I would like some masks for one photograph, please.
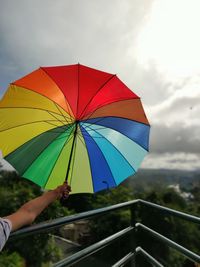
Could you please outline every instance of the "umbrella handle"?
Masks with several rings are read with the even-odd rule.
[[[68,200],[67,202],[69,195],[70,190],[71,192],[71,188],[68,184],[66,180],[64,183],[65,184],[66,184],[68,189],[67,190],[63,192],[61,199],[60,197],[60,202],[62,206],[67,206],[67,204]]]

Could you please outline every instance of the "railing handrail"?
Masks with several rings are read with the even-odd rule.
[[[140,223],[136,223],[136,225],[135,225],[137,229],[141,229],[147,233],[148,233],[152,236],[159,240],[159,241],[163,242],[169,246],[175,249],[185,256],[191,260],[195,262],[200,263],[200,256],[193,252],[180,245],[166,237],[162,235],[148,227]]]
[[[63,217],[49,221],[31,225],[31,226],[23,228],[12,233],[10,237],[11,238],[27,235],[44,232],[48,230],[54,229],[71,223],[85,219],[87,219],[101,215],[111,211],[115,211],[122,208],[127,208],[133,205],[138,203],[138,199],[134,200],[109,206],[107,207],[97,209],[84,212],[68,216]]]
[[[144,258],[155,267],[164,267],[163,265],[154,258],[146,251],[140,247],[137,247],[136,250],[136,254],[140,254],[143,255]]]
[[[173,216],[179,217],[190,222],[191,222],[195,223],[200,224],[200,217],[199,217],[185,213],[175,210],[159,205],[151,202],[146,201],[139,199],[138,198],[138,203],[143,205],[146,206],[158,209],[160,211]]]
[[[135,252],[131,252],[126,255],[121,259],[113,265],[111,266],[114,267],[121,267],[125,265],[133,259],[135,260],[136,256],[136,255],[140,254],[151,264],[155,267],[165,267],[159,262],[143,249],[142,248],[138,246],[135,250]]]
[[[135,260],[136,252],[131,252],[129,253],[122,258],[113,265],[111,266],[114,267],[119,267],[123,266],[127,263],[132,260]]]
[[[132,232],[134,228],[131,226],[128,227],[104,239],[96,243],[91,245],[76,253],[54,264],[54,267],[58,267],[69,266],[73,265],[82,259],[91,255],[103,248],[107,246],[114,241],[122,237],[123,236]]]
[[[16,231],[11,234],[10,239],[21,236],[44,232],[53,229],[58,228],[64,225],[91,218],[102,215],[106,213],[118,210],[124,208],[130,208],[132,216],[130,222],[131,226],[100,241],[90,246],[55,264],[54,266],[58,267],[65,266],[70,266],[76,262],[94,253],[124,235],[133,231],[133,234],[137,229],[141,229],[145,231],[166,244],[170,247],[175,249],[193,261],[200,263],[200,256],[185,248],[173,241],[151,229],[141,223],[137,223],[134,215],[135,211],[134,206],[139,205],[143,207],[147,206],[158,210],[166,215],[171,216],[175,216],[190,222],[200,224],[200,218],[196,216],[185,213],[178,211],[159,205],[139,199],[134,200],[106,207],[88,211],[77,214],[72,215],[63,217],[49,221],[33,225]],[[160,263],[149,254],[141,248],[137,247],[137,249],[134,243],[132,246],[131,253],[127,255],[121,260],[126,261],[133,259],[140,252],[148,261],[156,266],[162,266],[162,264]],[[119,260],[116,266],[120,264]]]
[[[44,222],[32,225],[28,227],[23,228],[12,233],[10,237],[10,239],[21,236],[28,235],[35,233],[41,233],[49,230],[58,228],[64,225],[72,223],[81,220],[101,215],[110,211],[114,211],[123,208],[127,208],[134,205],[139,204],[141,204],[145,206],[149,206],[153,208],[155,208],[169,215],[179,217],[190,222],[192,222],[200,224],[200,219],[199,217],[178,211],[159,205],[139,199],[135,199],[137,200],[134,200],[117,204],[106,207],[88,211],[77,214],[72,215],[63,217],[49,221]]]

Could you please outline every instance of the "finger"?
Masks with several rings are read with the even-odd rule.
[[[67,190],[71,191],[71,186],[68,185],[67,188]]]

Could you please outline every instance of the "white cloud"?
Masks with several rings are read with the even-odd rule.
[[[167,169],[186,170],[199,170],[200,154],[188,153],[162,153],[152,153],[148,155],[147,155],[142,165],[143,169],[144,168],[158,169],[158,165],[160,169]]]
[[[154,107],[152,107],[151,114],[152,122],[159,124],[163,124],[174,127],[175,123],[178,127],[178,125],[192,126],[190,127],[196,126],[200,126],[200,122],[198,116],[199,116],[200,108],[200,96],[196,97],[183,97],[170,99],[165,101],[164,104],[158,105]]]
[[[200,128],[198,124],[195,128],[195,126],[191,127],[182,125],[181,123],[177,123],[172,126],[169,127],[163,124],[154,125],[152,126],[151,135],[151,140],[150,151],[153,153],[174,153],[178,152],[187,153],[199,153],[200,149]]]
[[[55,1],[51,0],[36,1],[18,0],[1,0],[0,21],[1,44],[0,49],[0,97],[9,83],[35,69],[39,66],[73,64],[78,62],[99,69],[118,74],[121,79],[142,98],[145,110],[152,126],[151,139],[151,153],[144,162],[145,166],[155,166],[160,167],[159,154],[162,159],[162,164],[169,165],[171,157],[177,164],[181,164],[179,159],[185,155],[191,155],[185,157],[185,168],[195,167],[199,156],[198,152],[199,148],[200,124],[199,118],[200,110],[200,93],[199,89],[200,79],[199,71],[200,67],[200,60],[198,27],[200,20],[198,12],[200,4],[198,0],[185,1],[177,0],[166,1],[162,0],[127,0],[123,1],[119,0],[76,0],[72,1],[66,0]],[[190,160],[193,156],[195,160],[193,165]]]
[[[197,0],[186,1],[178,0],[170,0],[166,1],[156,0],[153,4],[151,13],[149,15],[146,27],[142,30],[138,39],[138,61],[145,65],[146,68],[151,67],[152,62],[154,63],[158,71],[169,79],[183,78],[194,74],[195,73],[199,73],[200,63],[200,55],[199,50],[200,44],[199,27],[200,19],[199,14],[200,2]]]
[[[126,72],[131,73],[131,71],[127,66],[133,66],[128,54],[128,48],[133,46],[138,31],[142,25],[143,18],[148,11],[152,1],[138,0],[129,0],[125,1],[115,0],[106,1],[80,0],[71,1],[67,0],[52,1],[54,0],[32,1],[19,0],[17,3],[12,0],[6,0],[1,7],[0,26],[1,40],[0,55],[4,62],[3,67],[7,72],[7,66],[13,67],[14,65],[19,71],[19,75],[23,75],[27,72],[31,71],[39,66],[71,64],[78,62],[110,72],[121,74],[125,77],[129,76]]]
[[[0,171],[3,170],[12,171],[16,171],[7,161],[1,158],[0,159]]]

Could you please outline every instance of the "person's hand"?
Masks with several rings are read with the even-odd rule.
[[[59,186],[54,190],[57,195],[57,198],[60,199],[62,197],[66,199],[69,197],[69,193],[71,192],[71,188],[66,181],[65,183],[64,181],[63,185]]]

